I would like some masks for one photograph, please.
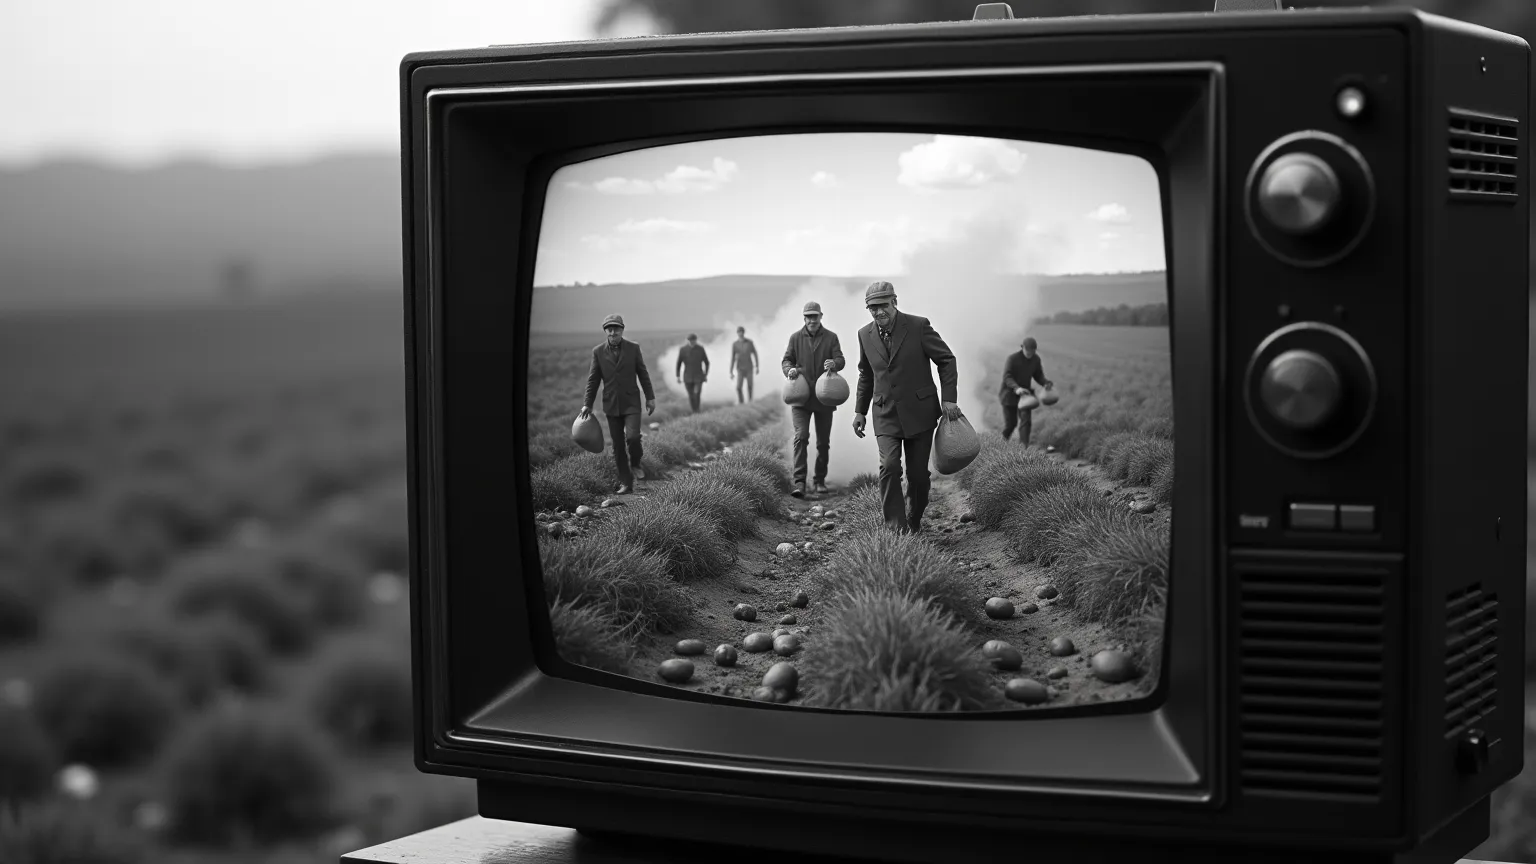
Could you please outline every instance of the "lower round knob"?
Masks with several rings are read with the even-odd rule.
[[[1315,429],[1324,424],[1334,415],[1343,398],[1342,378],[1331,362],[1317,353],[1303,350],[1291,350],[1278,355],[1264,371],[1260,384],[1260,397],[1265,407],[1276,420],[1293,429],[1302,431]]]

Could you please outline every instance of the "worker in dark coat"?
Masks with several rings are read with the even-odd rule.
[[[1029,446],[1032,427],[1032,409],[1018,407],[1019,399],[1026,393],[1034,394],[1033,383],[1038,383],[1049,389],[1053,387],[1053,383],[1044,377],[1041,360],[1037,353],[1037,341],[1032,337],[1027,337],[1022,341],[1021,350],[1010,355],[1005,364],[1003,380],[999,393],[1004,419],[1003,437],[1008,440],[1016,427],[1019,431],[1020,441],[1025,447]]]
[[[794,457],[793,496],[801,499],[806,494],[807,454],[810,429],[814,422],[817,445],[817,455],[813,476],[815,493],[826,493],[825,479],[828,471],[831,427],[835,406],[826,405],[816,398],[815,388],[817,381],[827,371],[842,371],[846,364],[837,334],[823,327],[820,304],[812,300],[803,307],[804,326],[790,335],[782,361],[782,370],[787,379],[792,380],[804,375],[810,392],[807,402],[791,408],[794,431],[793,448]]]
[[[955,421],[963,414],[957,403],[957,369],[954,355],[926,318],[897,311],[895,289],[890,282],[876,281],[866,288],[866,306],[873,320],[857,332],[860,350],[859,373],[853,430],[860,439],[865,436],[866,414],[873,401],[875,433],[880,455],[879,483],[885,524],[899,530],[919,534],[929,495],[931,477],[929,466],[934,432],[941,415]],[[906,504],[904,509],[901,482],[903,454],[906,459]],[[938,366],[940,387],[935,388],[929,364]]]
[[[641,391],[644,395],[644,408],[647,416],[655,411],[655,395],[639,344],[623,339],[625,326],[622,316],[615,314],[606,317],[602,323],[607,339],[593,349],[583,406],[580,415],[583,420],[590,416],[599,385],[602,385],[602,408],[607,417],[619,481],[617,495],[632,492],[636,472],[643,477],[641,428]]]
[[[758,372],[759,358],[753,341],[745,336],[745,327],[737,327],[738,338],[732,347],[732,364],[731,377],[735,379],[739,404],[753,400],[754,373]],[[743,384],[746,388],[746,395],[743,399]]]
[[[685,384],[692,412],[697,414],[700,409],[702,385],[707,379],[710,362],[704,347],[698,343],[697,334],[688,334],[687,344],[679,350],[676,373],[679,383]]]

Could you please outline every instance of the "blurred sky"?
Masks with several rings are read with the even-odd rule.
[[[1160,187],[1153,167],[1140,157],[1057,145],[952,136],[837,133],[775,136],[686,143],[604,157],[563,168],[551,179],[534,283],[658,281],[733,273],[813,274],[842,276],[905,271],[904,256],[919,246],[964,240],[1006,248],[994,263],[1004,273],[1150,272],[1164,269]]]
[[[25,166],[43,158],[82,157],[124,165],[152,165],[177,157],[201,157],[229,165],[303,159],[341,150],[398,151],[398,65],[407,52],[591,38],[596,0],[266,0],[260,4],[217,0],[0,0],[0,92],[5,93],[5,119],[0,124],[0,166]]]

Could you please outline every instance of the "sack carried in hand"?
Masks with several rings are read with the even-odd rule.
[[[1052,388],[1046,388],[1045,392],[1040,398],[1040,402],[1044,405],[1048,406],[1056,404],[1060,398]]]
[[[571,434],[572,440],[582,448],[593,453],[602,453],[604,448],[601,425],[594,414],[589,414],[584,420],[579,414],[573,424]]]
[[[807,382],[804,375],[797,375],[796,377],[786,382],[783,388],[783,398],[785,403],[792,406],[803,406],[808,402],[810,394],[810,387]]]
[[[955,473],[969,465],[980,453],[980,445],[979,436],[966,418],[962,415],[958,420],[951,421],[946,417],[941,417],[935,435],[932,453],[935,470],[942,475],[949,475]]]
[[[850,390],[847,380],[833,371],[829,370],[819,378],[815,387],[816,398],[823,404],[830,407],[841,405],[849,398]]]
[[[1018,408],[1021,410],[1031,410],[1040,406],[1040,400],[1027,390],[1019,397]]]

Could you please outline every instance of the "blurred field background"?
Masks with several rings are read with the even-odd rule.
[[[36,849],[77,862],[316,862],[473,813],[472,784],[418,774],[411,763],[404,467],[404,412],[394,65],[405,51],[618,34],[869,24],[970,18],[970,0],[732,0],[598,0],[568,32],[513,26],[525,3],[466,4],[437,18],[461,29],[417,29],[424,9],[393,5],[401,36],[365,74],[384,83],[376,149],[316,148],[313,161],[232,166],[167,157],[153,166],[119,167],[64,142],[0,167],[0,800],[27,804],[0,812],[0,861],[34,861]],[[1536,767],[1497,795],[1495,837],[1470,857],[1536,863]],[[1536,3],[1420,0],[1417,7],[1536,39]],[[1035,15],[1208,11],[1212,0],[1031,0],[1013,9]],[[0,35],[19,81],[30,80],[22,43],[74,45],[76,33],[52,29],[19,4],[0,13]],[[564,430],[572,400],[563,392],[539,392],[533,399],[536,459],[570,456]],[[302,41],[262,45],[249,66],[270,71],[272,53],[359,42],[351,25],[327,27],[318,15]],[[76,78],[99,83],[126,73],[64,47]],[[316,102],[348,102],[348,91],[327,92],[325,74],[305,83]],[[84,134],[123,120],[74,110]],[[659,418],[685,411],[658,385]],[[1536,754],[1536,722],[1528,722],[1528,764]],[[16,129],[36,114],[13,110]]]

